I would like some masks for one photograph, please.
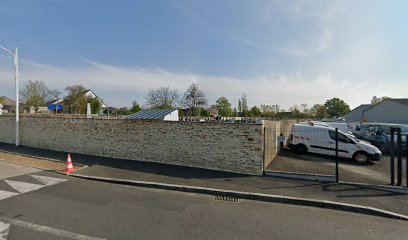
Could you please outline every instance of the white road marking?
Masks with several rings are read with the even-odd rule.
[[[19,194],[20,193],[6,191],[0,190],[0,200],[1,200],[14,196]]]
[[[42,183],[48,186],[49,186],[60,183],[67,181],[68,179],[55,178],[51,177],[43,176],[33,175],[29,175],[32,177]]]
[[[65,238],[69,239],[80,240],[107,240],[101,238],[93,237],[79,234],[58,229],[50,227],[22,221],[14,219],[4,217],[0,217],[0,220],[10,224],[32,230],[34,231],[46,233]]]
[[[44,184],[44,185],[40,184],[36,184],[4,179],[6,180],[1,180],[5,182],[13,188],[19,192],[12,192],[8,191],[0,190],[0,200],[2,200],[18,195],[22,193],[25,193],[39,189],[44,187],[53,185],[67,181],[69,180],[67,179],[63,179],[50,177],[34,175],[29,175],[31,176],[38,181]]]
[[[9,162],[4,162],[4,160],[0,159],[0,170],[1,168],[0,175],[0,179],[5,179],[18,176],[29,174],[33,174],[37,172],[43,171],[44,170],[36,169],[29,167],[11,163]]]
[[[36,190],[41,188],[45,186],[45,185],[34,184],[30,183],[16,181],[10,180],[4,180],[4,181],[19,192],[22,193],[24,193]]]
[[[10,224],[2,222],[0,222],[0,240],[7,240],[7,239],[9,232]]]

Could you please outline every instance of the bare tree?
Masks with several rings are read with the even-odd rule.
[[[146,98],[146,104],[149,108],[156,109],[164,109],[175,108],[179,97],[177,90],[173,89],[168,88],[170,87],[162,87],[158,89],[150,89]]]
[[[194,83],[189,86],[189,87],[185,93],[182,102],[184,106],[189,108],[193,116],[194,115],[200,115],[199,111],[202,107],[206,106],[207,102],[204,92],[199,88],[198,84]]]
[[[23,100],[26,104],[30,106],[34,106],[36,111],[37,111],[39,106],[45,105],[46,101],[48,100],[50,92],[45,82],[36,80],[34,81],[30,80],[26,83],[25,83],[24,87],[21,91],[21,93]]]
[[[50,90],[49,93],[50,98],[52,98],[52,100],[56,100],[60,98],[62,93],[62,92],[56,89],[52,89],[54,90]]]

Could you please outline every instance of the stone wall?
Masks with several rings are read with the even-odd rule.
[[[20,120],[20,143],[24,146],[100,156],[188,166],[250,174],[262,175],[263,165],[263,126],[258,124],[187,122],[175,122],[128,120],[86,119],[34,117],[22,116]],[[14,143],[14,116],[0,116],[0,142]]]

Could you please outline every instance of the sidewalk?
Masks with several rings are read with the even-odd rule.
[[[90,167],[79,170],[75,173],[90,176],[153,182],[182,185],[213,188],[246,192],[252,192],[302,198],[307,198],[319,200],[325,200],[360,205],[377,208],[405,215],[408,215],[408,191],[403,192],[391,189],[380,189],[348,184],[338,184],[330,182],[321,182],[265,176],[252,176],[179,166],[124,160],[76,154],[71,154],[73,162],[87,165]],[[66,157],[66,153],[61,152],[23,147],[16,148],[12,145],[8,144],[0,143],[0,150],[48,158],[58,160],[64,162]]]

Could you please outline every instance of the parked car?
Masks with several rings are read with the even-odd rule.
[[[408,135],[408,125],[401,124],[379,123],[368,122],[364,122],[356,126],[356,130],[357,134],[356,135],[360,138],[369,142],[378,147],[381,151],[386,153],[390,152],[391,148],[391,129],[392,127],[401,129],[401,133],[403,136],[401,140],[402,144],[402,150],[406,152],[406,135]],[[397,137],[395,134],[394,138],[394,142],[397,143]]]
[[[335,128],[331,127],[315,125],[300,124],[293,125],[289,139],[288,147],[300,153],[308,152],[333,156],[335,155]],[[368,143],[359,141],[359,140],[351,138],[339,130],[338,135],[338,153],[339,157],[350,158],[354,159],[356,162],[363,163],[367,162],[371,160],[376,161],[381,159],[382,155],[381,151],[376,147]]]

